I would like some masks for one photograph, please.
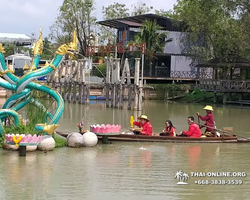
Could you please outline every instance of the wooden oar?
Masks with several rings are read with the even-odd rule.
[[[198,124],[200,124],[200,119],[198,115]],[[202,126],[200,126],[198,127],[202,128]]]
[[[216,131],[223,132],[223,133],[228,133],[224,135],[232,136],[233,134],[231,132],[226,131],[212,127],[210,126],[203,125],[199,123],[196,123],[197,125],[199,125],[199,126],[203,126],[208,128],[210,128]],[[229,134],[229,135],[228,134]]]

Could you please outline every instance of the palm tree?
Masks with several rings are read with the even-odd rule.
[[[186,173],[183,173],[183,177],[182,175],[183,179],[183,182],[187,181],[189,177],[190,176]]]
[[[180,170],[176,172],[175,177],[175,178],[180,180],[180,182],[183,176],[183,172],[184,171]]]
[[[157,24],[155,20],[153,21],[147,20],[145,21],[144,21],[143,25],[139,34],[135,36],[135,43],[146,43],[146,54],[145,52],[146,57],[149,61],[150,71],[150,77],[152,74],[152,62],[155,57],[155,54],[156,52],[163,53],[164,51],[165,44],[171,42],[172,40],[172,38],[168,38],[168,32],[159,32],[162,28]]]

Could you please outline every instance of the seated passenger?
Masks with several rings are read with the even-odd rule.
[[[189,130],[187,131],[182,131],[177,135],[180,137],[201,137],[201,131],[199,127],[200,126],[194,123],[194,118],[193,116],[189,116],[187,121],[189,125]]]
[[[162,136],[167,136],[174,137],[176,135],[175,130],[175,128],[170,120],[167,120],[166,123],[165,129],[162,131],[163,132],[158,135]]]
[[[131,129],[134,133],[135,134],[147,135],[152,136],[152,126],[150,122],[148,121],[150,121],[146,115],[142,115],[139,117],[138,118],[139,121],[134,121],[133,123],[134,125],[139,127],[139,129]]]

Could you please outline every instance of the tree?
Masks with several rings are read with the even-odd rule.
[[[138,2],[137,3],[132,5],[133,10],[131,15],[134,16],[140,15],[148,13],[153,10],[153,6],[147,6],[147,5],[146,3]]]
[[[102,7],[102,11],[103,17],[104,20],[108,20],[112,19],[128,17],[129,15],[129,9],[125,7],[127,6],[124,4],[122,4],[115,2],[114,3],[106,7]],[[110,42],[114,44],[116,43],[117,35],[117,29],[111,28],[104,26],[102,26],[101,24],[100,29],[101,34],[99,34],[101,44],[107,42],[107,39],[110,39]]]
[[[64,0],[63,4],[60,8],[60,12],[55,23],[50,27],[51,31],[51,38],[55,40],[59,43],[62,43],[69,42],[72,37],[72,32],[76,29],[78,39],[80,48],[80,52],[84,57],[86,54],[86,49],[89,44],[90,40],[90,35],[93,30],[95,26],[96,19],[93,15],[94,7],[94,1],[92,0]]]
[[[166,44],[172,41],[172,38],[168,38],[168,32],[162,31],[160,31],[161,27],[157,24],[155,20],[153,21],[145,20],[141,29],[141,32],[135,36],[135,43],[146,43],[146,51],[145,53],[146,57],[149,61],[150,73],[150,77],[152,74],[152,61],[155,57],[155,53],[162,53]]]
[[[183,21],[186,24],[188,28],[184,30],[186,33],[183,34],[182,42],[183,44],[183,51],[189,54],[194,63],[192,64],[204,63],[213,58],[217,58],[222,59],[226,61],[230,59],[235,58],[244,54],[245,45],[242,41],[247,42],[244,38],[245,34],[242,34],[242,28],[240,28],[240,20],[235,20],[235,15],[237,8],[237,6],[230,10],[228,6],[225,0],[178,0],[176,5],[174,7],[172,15],[174,19]]]
[[[53,58],[54,53],[52,49],[51,48],[51,43],[47,37],[45,37],[43,43],[43,52],[41,56],[41,59],[49,60]]]

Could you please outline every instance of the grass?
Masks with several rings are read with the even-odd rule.
[[[53,103],[54,102],[43,100],[39,101],[44,105],[44,108],[36,106],[37,105],[33,104],[32,103],[27,105],[27,118],[29,119],[29,123],[27,125],[21,124],[20,124],[17,126],[14,125],[12,117],[9,118],[11,123],[11,126],[6,126],[5,125],[4,130],[6,134],[10,133],[19,134],[28,134],[35,135],[33,134],[41,135],[42,133],[37,131],[35,128],[36,123],[37,124],[44,123],[47,121],[47,112]],[[56,147],[61,147],[66,146],[66,141],[63,139],[53,134],[53,137],[55,141],[56,145]],[[4,140],[5,139],[4,136],[0,138],[0,147],[1,147]]]

